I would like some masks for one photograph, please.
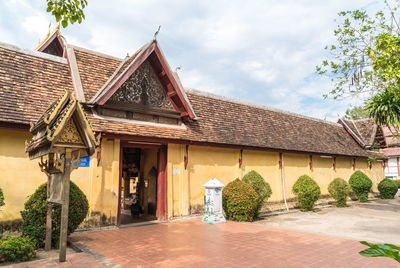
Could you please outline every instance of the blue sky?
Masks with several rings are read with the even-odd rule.
[[[184,86],[286,110],[336,122],[338,113],[342,115],[350,104],[360,104],[358,97],[339,101],[323,99],[322,95],[333,86],[329,80],[315,75],[315,65],[319,64],[324,55],[324,46],[334,41],[333,37],[334,21],[339,11],[364,7],[374,10],[382,6],[381,1],[341,0],[277,0],[259,1],[245,0],[214,1],[206,0],[201,1],[175,0],[164,1],[100,0],[88,0],[89,4],[85,11],[86,17],[82,24],[74,24],[61,31],[69,43],[96,50],[123,58],[127,53],[131,54],[152,38],[159,25],[163,25],[158,40],[171,67],[181,66],[179,73]],[[0,41],[13,44],[24,48],[34,48],[47,33],[50,20],[54,24],[52,17],[46,11],[46,0],[0,0]]]

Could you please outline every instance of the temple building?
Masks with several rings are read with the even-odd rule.
[[[360,145],[355,138],[342,124],[329,122],[199,91],[184,88],[176,72],[172,71],[158,43],[155,39],[144,45],[132,55],[122,59],[65,43],[57,28],[34,50],[26,50],[8,44],[0,43],[0,186],[3,190],[6,204],[0,212],[0,226],[17,224],[25,201],[34,190],[46,181],[46,176],[41,172],[37,161],[30,161],[26,153],[26,141],[31,139],[30,133],[31,123],[46,115],[46,110],[50,104],[63,97],[68,91],[80,103],[99,140],[100,146],[90,158],[82,159],[80,168],[72,172],[71,178],[84,192],[89,199],[90,211],[85,224],[91,226],[124,224],[139,220],[155,220],[164,221],[172,218],[202,213],[204,209],[204,183],[215,177],[225,184],[255,169],[271,186],[273,193],[269,201],[282,202],[284,198],[293,199],[292,186],[299,176],[307,174],[314,178],[320,186],[323,195],[328,195],[327,186],[337,176],[347,180],[355,170],[361,170],[373,180],[375,191],[378,182],[384,178],[383,161],[371,161],[372,152]],[[138,215],[132,215],[133,206]]]

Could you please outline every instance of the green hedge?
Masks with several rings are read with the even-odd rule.
[[[378,189],[380,193],[380,197],[383,199],[393,199],[395,196],[398,190],[396,183],[389,179],[383,179],[378,185]]]
[[[350,187],[349,185],[344,179],[340,178],[335,178],[328,186],[328,191],[331,196],[336,200],[336,206],[339,207],[344,207],[348,204],[346,204],[347,198],[350,194]]]
[[[258,200],[257,215],[264,202],[272,195],[272,191],[270,186],[268,182],[266,182],[262,176],[258,173],[253,170],[249,172],[242,178],[243,179],[241,180],[248,184],[257,192],[258,196]]]
[[[371,190],[372,186],[372,182],[369,177],[362,172],[360,171],[355,171],[351,176],[349,180],[350,187],[351,187],[360,202],[367,202],[368,200],[368,195]]]
[[[295,195],[297,195],[297,200],[301,209],[304,211],[309,211],[313,209],[315,203],[319,198],[321,193],[320,188],[316,182],[310,177],[307,175],[303,175],[298,178],[293,186],[292,190]]]
[[[0,241],[0,262],[28,261],[36,257],[35,245],[30,238],[26,237],[8,237]]]
[[[227,184],[224,188],[222,192],[223,196],[223,208],[225,212],[227,219],[235,221],[253,221],[255,216],[256,216],[258,204],[258,199],[259,197],[255,190],[248,184],[241,180],[237,179]]]
[[[25,208],[21,213],[23,219],[22,232],[23,236],[31,237],[36,244],[37,247],[43,247],[45,238],[45,230],[47,206],[46,207],[47,191],[47,184],[43,184],[32,194],[24,206]],[[68,218],[68,235],[72,233],[86,217],[89,207],[87,199],[84,193],[71,181],[70,188],[69,213]],[[52,217],[52,247],[59,247],[59,239],[61,223],[61,205],[53,204]]]

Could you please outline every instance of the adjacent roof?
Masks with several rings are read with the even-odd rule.
[[[190,120],[186,122],[184,127],[166,127],[161,125],[136,122],[127,120],[103,118],[93,113],[90,107],[86,106],[86,111],[95,131],[116,134],[123,134],[140,137],[163,138],[173,141],[197,144],[218,145],[230,145],[273,150],[333,155],[369,157],[371,153],[365,150],[349,135],[342,125],[256,105],[243,103],[239,101],[191,90],[186,92],[187,98],[196,114],[197,120]],[[72,90],[71,78],[66,60],[36,52],[30,53],[5,45],[0,45],[0,122],[9,122],[23,124],[27,124],[31,121],[37,120],[50,104],[63,94],[65,89]],[[84,49],[74,49],[86,100],[90,100],[117,71],[123,61]]]

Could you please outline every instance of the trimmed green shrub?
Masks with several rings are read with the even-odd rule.
[[[367,202],[368,200],[368,194],[371,190],[372,186],[372,182],[369,177],[362,172],[360,171],[355,171],[351,176],[349,180],[350,187],[351,187],[360,202]]]
[[[378,185],[378,189],[380,193],[380,197],[383,199],[393,199],[395,196],[398,190],[398,188],[396,184],[391,180],[386,178],[387,179],[383,179]]]
[[[340,178],[335,178],[328,186],[328,191],[331,196],[336,200],[336,206],[339,207],[344,207],[348,204],[346,204],[347,198],[350,194],[350,187],[349,185],[344,179]]]
[[[241,179],[246,183],[247,183],[252,186],[252,187],[257,193],[259,197],[258,196],[258,200],[257,215],[264,202],[271,196],[272,192],[271,188],[268,182],[266,182],[262,176],[258,173],[253,170],[249,172]]]
[[[295,195],[297,195],[297,200],[301,209],[304,211],[309,211],[313,209],[315,202],[319,199],[320,195],[320,188],[316,182],[310,177],[307,175],[301,175],[297,180],[293,186],[292,190]]]
[[[255,190],[248,184],[241,180],[237,179],[227,184],[224,188],[222,192],[223,196],[223,208],[225,212],[227,219],[235,221],[253,221],[255,216],[257,212],[258,202],[259,197]]]
[[[37,247],[44,247],[45,234],[46,214],[47,210],[46,206],[47,192],[47,183],[40,186],[30,197],[24,206],[25,208],[21,213],[23,219],[22,230],[22,235],[31,237],[35,243]],[[84,193],[71,181],[70,188],[69,210],[68,221],[68,235],[74,232],[79,225],[85,218],[88,212],[89,207],[87,199]],[[61,223],[61,205],[53,204],[52,217],[52,247],[59,247],[59,239]]]
[[[399,189],[400,187],[400,179],[396,179],[398,180],[393,180],[393,181]]]
[[[8,237],[0,241],[0,263],[3,262],[28,261],[32,259],[36,257],[35,245],[29,237]]]
[[[5,205],[4,199],[4,195],[2,190],[0,187],[0,207]]]

